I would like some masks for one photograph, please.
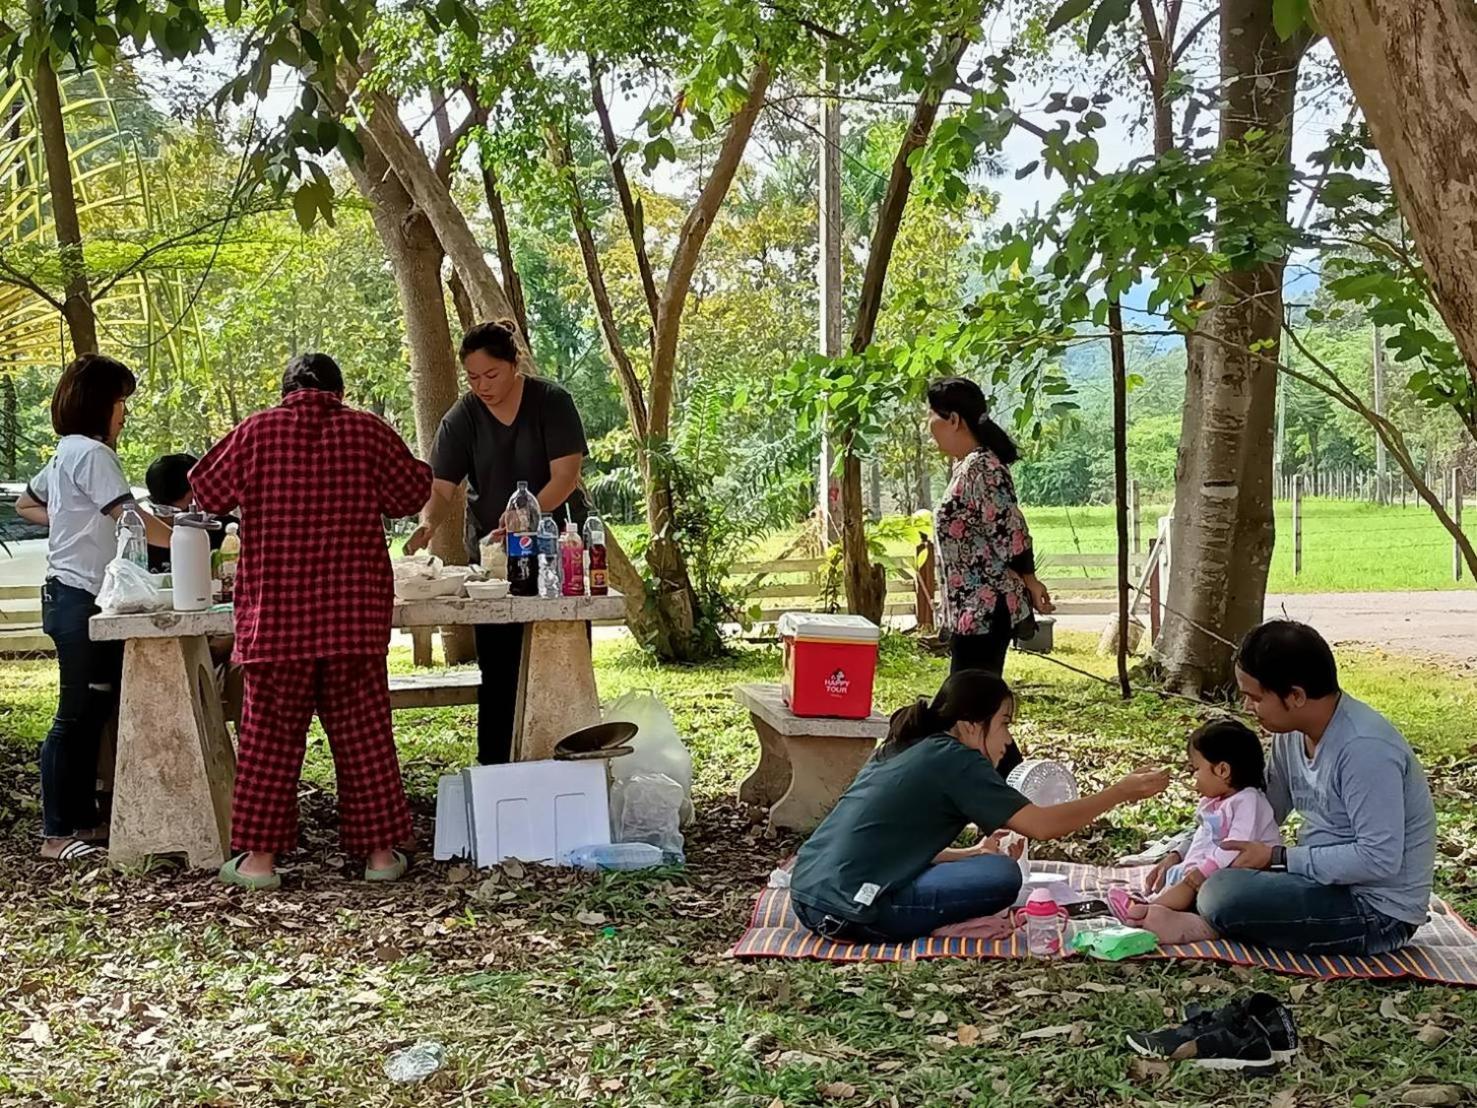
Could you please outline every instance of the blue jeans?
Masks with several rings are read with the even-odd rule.
[[[793,907],[804,926],[825,938],[861,942],[903,942],[926,936],[941,927],[1001,911],[1014,903],[1023,882],[1017,862],[1002,855],[983,855],[953,862],[932,864],[912,882],[882,895],[876,903],[877,916],[866,924],[843,919],[796,902]]]
[[[58,702],[53,722],[41,748],[40,769],[42,797],[43,835],[64,838],[95,827],[100,820],[96,792],[97,759],[101,735],[118,704],[123,652],[121,642],[92,642],[87,621],[98,611],[94,595],[49,578],[42,589],[42,628],[55,644],[60,678]]]
[[[1296,874],[1225,868],[1211,875],[1198,893],[1196,909],[1220,934],[1229,939],[1311,954],[1376,955],[1396,950],[1408,944],[1417,926],[1362,906],[1349,886],[1326,886]]]

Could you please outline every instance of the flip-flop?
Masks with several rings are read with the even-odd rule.
[[[73,838],[53,857],[42,855],[47,860],[70,862],[84,861],[106,855],[106,849],[78,838]]]
[[[281,885],[281,875],[275,872],[269,875],[252,875],[240,873],[239,865],[247,855],[243,853],[232,858],[220,868],[218,877],[225,884],[255,890],[272,890],[279,889]]]
[[[1132,926],[1139,926],[1143,918],[1142,912],[1136,917],[1130,913],[1133,907],[1142,907],[1142,903],[1135,900],[1127,890],[1120,886],[1114,886],[1107,891],[1106,899],[1113,916],[1123,923]]]
[[[406,873],[408,866],[408,860],[405,854],[394,850],[395,862],[391,866],[380,869],[373,869],[366,866],[364,879],[369,882],[391,882],[398,881]]]

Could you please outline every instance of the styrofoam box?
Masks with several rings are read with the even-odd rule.
[[[467,768],[463,772],[472,858],[478,867],[492,866],[511,857],[521,861],[566,864],[569,853],[577,847],[610,843],[609,801],[605,760],[561,761],[549,760]]]
[[[468,806],[466,802],[466,783],[463,773],[441,775],[438,782],[433,858],[438,861],[472,857]]]

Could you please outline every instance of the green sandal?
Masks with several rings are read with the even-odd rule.
[[[247,854],[243,853],[231,859],[220,868],[218,876],[222,883],[254,890],[275,890],[281,888],[281,874],[275,873],[265,876],[242,874],[238,867]]]
[[[408,859],[402,852],[394,851],[395,861],[393,865],[382,869],[372,869],[366,866],[364,878],[367,882],[391,882],[398,881],[406,873],[408,866]]]

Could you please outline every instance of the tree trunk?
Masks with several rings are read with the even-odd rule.
[[[17,480],[19,469],[19,441],[17,396],[12,371],[0,371],[0,472],[9,480]]]
[[[1115,503],[1117,608],[1116,663],[1121,695],[1125,701],[1131,698],[1131,690],[1127,662],[1130,641],[1129,630],[1129,615],[1130,609],[1127,450],[1126,355],[1121,306],[1116,296],[1109,300],[1110,349],[1113,403],[1113,444]]]
[[[528,324],[526,302],[513,254],[505,207],[495,173],[492,169],[484,165],[482,175],[485,195],[493,221],[500,267],[514,314],[514,319],[522,333],[528,334]]]
[[[651,328],[655,328],[660,312],[660,299],[656,289],[652,266],[645,246],[644,219],[629,184],[601,82],[602,78],[595,57],[591,54],[587,59],[593,102],[600,125],[605,150],[613,181],[633,247],[635,259],[647,305]],[[654,329],[648,332],[654,344]]]
[[[761,57],[750,74],[746,102],[732,117],[709,174],[679,231],[665,285],[658,300],[653,334],[649,397],[642,412],[618,361],[617,366],[632,423],[639,434],[644,418],[646,444],[642,452],[649,539],[645,555],[654,591],[655,606],[670,656],[680,660],[695,660],[709,650],[711,644],[703,640],[698,623],[701,607],[675,532],[677,506],[672,482],[661,455],[669,433],[681,321],[702,247],[727,195],[765,99],[770,73],[768,62]],[[587,242],[583,252],[597,300],[604,291],[597,264],[591,271]],[[640,236],[633,207],[623,209],[634,242]],[[610,348],[613,330],[605,324],[614,322],[602,314],[602,328]],[[576,219],[584,219],[575,189]]]
[[[363,139],[363,166],[349,167],[358,187],[370,205],[372,219],[393,269],[405,324],[412,383],[412,395],[419,455],[428,458],[441,420],[460,395],[459,369],[453,349],[441,277],[443,251],[432,227],[412,201],[375,142],[367,136]],[[469,559],[465,541],[465,498],[459,491],[445,523],[432,540],[430,551],[449,565],[466,565]],[[475,661],[475,647],[470,627],[442,629],[442,641],[447,665]]]
[[[1235,644],[1261,620],[1274,537],[1271,483],[1275,425],[1276,363],[1280,347],[1284,258],[1218,278],[1205,295],[1212,306],[1187,341],[1187,375],[1172,535],[1172,567],[1166,615],[1159,648],[1169,687],[1191,695],[1215,694],[1232,686]],[[1262,130],[1275,141],[1265,149],[1270,180],[1288,164],[1298,65],[1307,40],[1283,41],[1273,27],[1271,0],[1226,0],[1221,9],[1221,70],[1224,84],[1219,143],[1242,141],[1249,131]],[[1268,199],[1267,219],[1286,219],[1287,191]]]
[[[1477,156],[1473,155],[1472,122],[1477,116],[1477,12],[1470,0],[1422,0],[1410,3],[1380,3],[1375,0],[1312,0],[1313,14],[1336,52],[1376,142],[1429,277],[1438,309],[1465,357],[1469,373],[1477,383]]]
[[[46,167],[53,219],[65,281],[63,312],[72,342],[74,356],[98,351],[97,327],[86,269],[74,181],[57,76],[47,51],[43,49],[33,79],[34,96]]]
[[[881,200],[868,254],[851,343],[851,353],[860,354],[871,345],[880,309],[888,270],[913,180],[912,155],[923,147],[934,125],[945,84],[951,84],[968,41],[961,36],[951,40],[945,82],[931,81],[917,100],[910,123],[893,161],[887,187]],[[842,438],[843,466],[841,501],[844,571],[849,611],[880,623],[884,613],[886,598],[886,570],[871,563],[866,541],[861,462],[855,453],[854,436],[848,432]]]

